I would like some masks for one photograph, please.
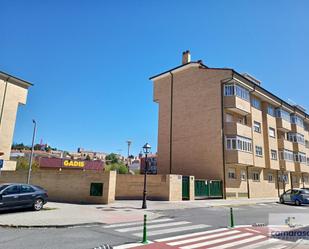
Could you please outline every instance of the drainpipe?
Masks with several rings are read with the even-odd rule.
[[[290,172],[290,176],[291,186],[292,191],[293,189],[293,182],[292,179],[293,181],[292,176],[292,172]]]
[[[278,193],[278,197],[280,197],[280,190],[279,187],[280,189],[279,180],[279,172],[280,171],[276,170],[276,178]]]
[[[172,151],[173,133],[173,91],[174,77],[173,73],[171,71],[169,72],[171,75],[171,88],[170,109],[170,163],[169,168],[170,166],[170,170],[169,174],[172,174]]]
[[[224,85],[222,81],[221,83],[221,124],[222,142],[222,146],[223,164],[223,198],[226,199],[226,170],[225,153],[225,142],[224,125],[224,97],[223,93],[224,89]]]
[[[305,188],[304,179],[304,173],[301,173],[302,180],[303,186],[303,188]]]
[[[250,199],[250,193],[249,178],[249,166],[247,166],[246,169],[247,185],[247,191],[248,199]]]

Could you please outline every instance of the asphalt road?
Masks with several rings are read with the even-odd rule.
[[[30,229],[0,228],[0,248],[11,249],[21,248],[24,249],[56,249],[60,248],[65,249],[91,249],[103,244],[120,245],[120,244],[137,242],[141,239],[142,227],[140,224],[122,224],[114,226],[113,225],[66,228]],[[217,207],[215,208],[205,208],[183,209],[158,211],[162,216],[159,220],[153,221],[148,224],[148,228],[149,239],[151,240],[173,236],[225,227],[229,225],[229,207]],[[290,205],[283,205],[274,203],[272,204],[261,204],[246,206],[233,207],[235,224],[238,225],[250,225],[256,223],[263,223],[268,224],[268,218],[270,213],[305,213],[309,214],[309,206],[304,206],[298,207]]]

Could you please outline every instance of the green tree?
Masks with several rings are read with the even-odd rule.
[[[112,153],[108,155],[107,155],[105,159],[107,164],[117,164],[119,163],[119,159],[118,155],[114,154],[116,153]]]
[[[117,171],[118,174],[127,174],[129,171],[127,166],[122,163],[111,163],[113,164],[109,164],[105,166],[104,170],[107,171]]]
[[[17,160],[16,165],[16,170],[28,170],[29,168],[29,160],[27,158],[23,157],[19,157]],[[33,160],[32,165],[32,169],[35,170],[39,168],[39,163],[35,160]]]

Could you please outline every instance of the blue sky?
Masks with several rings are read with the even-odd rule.
[[[44,142],[62,149],[73,151],[79,147],[100,151],[126,153],[126,139],[132,139],[132,153],[138,153],[145,142],[150,142],[155,153],[157,144],[158,106],[152,100],[152,85],[149,77],[181,64],[181,52],[190,49],[193,60],[202,59],[205,64],[212,67],[231,67],[240,72],[247,72],[261,80],[264,87],[286,100],[290,99],[309,109],[308,89],[309,47],[309,1],[261,1],[205,1],[161,1],[157,0],[141,1],[133,0],[113,1],[87,0],[45,1],[36,0],[22,1],[2,0],[1,8],[0,70],[17,76],[34,83],[29,92],[27,105],[19,108],[14,137],[15,142],[31,143],[32,117],[38,121],[38,130],[37,143],[42,138]]]

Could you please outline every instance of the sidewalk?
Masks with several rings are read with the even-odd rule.
[[[106,205],[84,205],[49,202],[44,206],[44,210],[38,212],[28,211],[4,212],[0,213],[0,226],[27,227],[57,227],[107,224],[126,222],[143,221],[143,214],[147,214],[149,220],[160,217],[160,214],[151,211],[182,209],[199,208],[203,207],[208,208],[213,207],[228,206],[251,205],[261,203],[272,203],[277,201],[277,199],[271,199],[259,199],[227,200],[208,200],[186,201],[178,202],[156,201],[147,201],[147,210],[141,209],[142,202],[139,200],[133,200],[119,201]]]

